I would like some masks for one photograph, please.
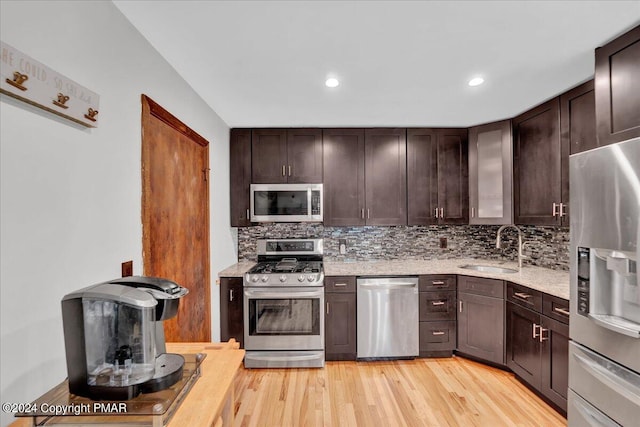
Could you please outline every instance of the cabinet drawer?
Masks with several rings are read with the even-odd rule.
[[[325,292],[356,292],[356,276],[332,276],[330,277],[325,277],[324,281],[325,285]]]
[[[569,301],[561,298],[546,294],[543,294],[542,299],[542,313],[547,316],[553,319],[561,322],[567,324],[569,323]]]
[[[508,282],[507,285],[507,300],[523,307],[525,307],[540,313],[542,312],[542,292],[531,289],[527,287]]]
[[[455,275],[420,275],[419,278],[419,288],[420,292],[431,291],[456,291],[456,284],[457,280]]]
[[[420,347],[420,351],[434,351],[454,349],[456,344],[456,321],[444,321],[442,322],[420,322],[419,325]]]
[[[458,276],[458,291],[461,292],[492,297],[499,298],[504,298],[504,283],[502,280],[482,278],[469,276]]]
[[[456,320],[456,293],[453,291],[446,291],[442,292],[419,292],[419,320],[422,321],[447,320]]]

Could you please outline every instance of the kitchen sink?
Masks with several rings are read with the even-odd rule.
[[[468,264],[459,266],[459,268],[474,270],[483,272],[492,273],[517,273],[519,270],[514,269],[495,266],[483,265]]]

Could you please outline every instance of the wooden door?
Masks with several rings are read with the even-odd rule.
[[[250,226],[250,195],[251,173],[251,129],[232,129],[230,133],[230,193],[231,227],[237,227]]]
[[[560,96],[561,137],[563,144],[567,144],[569,147],[570,154],[574,154],[592,149],[598,146],[597,142],[595,108],[595,103],[594,80],[589,81],[570,90]]]
[[[387,129],[378,128],[365,130],[365,177],[366,225],[407,225],[407,214],[406,205],[407,201],[406,180],[406,129]]]
[[[536,389],[540,389],[541,385],[541,358],[539,337],[533,335],[539,333],[540,315],[532,311],[507,301],[507,366],[517,375]]]
[[[323,129],[323,136],[324,200],[324,226],[357,226],[365,224],[364,213],[365,201],[364,178],[365,171],[364,158],[364,129]]]
[[[252,169],[252,183],[258,184],[281,183],[287,183],[287,131],[283,129],[254,129],[252,132],[252,140],[251,161]]]
[[[559,98],[555,98],[513,119],[514,151],[514,222],[518,224],[539,225],[560,225],[559,205],[562,201],[561,183],[562,175],[562,166],[560,136]],[[556,207],[554,211],[554,202]]]
[[[543,337],[541,360],[542,365],[541,369],[541,392],[565,411],[567,410],[568,376],[569,354],[568,348],[569,342],[569,325],[560,322],[545,316],[541,316],[541,322]]]
[[[458,351],[489,361],[500,364],[504,364],[504,301],[501,299],[467,293],[458,293],[459,306],[458,315]]]
[[[239,342],[242,349],[243,347],[243,336],[244,332],[243,315],[243,279],[238,277],[231,278],[221,278],[220,283],[220,314],[221,322],[220,326],[221,332],[221,341],[225,342],[232,338]]]
[[[599,146],[611,144],[640,136],[640,82],[640,30],[640,26],[638,26],[595,51],[595,80],[597,132]]]
[[[142,224],[144,275],[167,278],[187,288],[190,292],[180,302],[177,317],[164,322],[164,328],[167,342],[210,341],[210,276],[209,253],[209,188],[208,175],[209,167],[208,142],[148,97],[142,95]]]
[[[466,224],[469,220],[468,209],[469,205],[468,190],[468,129],[439,129],[437,133],[438,143],[438,205],[440,209],[440,224]]]
[[[407,199],[408,225],[430,225],[438,222],[435,212],[437,205],[437,176],[437,141],[435,129],[407,129]]]
[[[322,151],[323,153],[322,136],[322,130],[317,128],[312,129],[289,129],[287,132],[287,177],[289,183],[308,183],[317,184],[323,182]]]

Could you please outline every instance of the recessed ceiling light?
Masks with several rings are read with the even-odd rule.
[[[328,87],[333,88],[338,86],[339,85],[339,81],[335,78],[330,78],[326,80],[325,85]]]
[[[485,80],[481,77],[476,77],[472,79],[468,82],[469,87],[470,86],[476,86],[481,85],[484,81]]]

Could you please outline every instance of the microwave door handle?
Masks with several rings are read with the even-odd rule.
[[[312,192],[311,188],[308,188],[307,191],[307,216],[310,220],[311,219],[312,213]]]

